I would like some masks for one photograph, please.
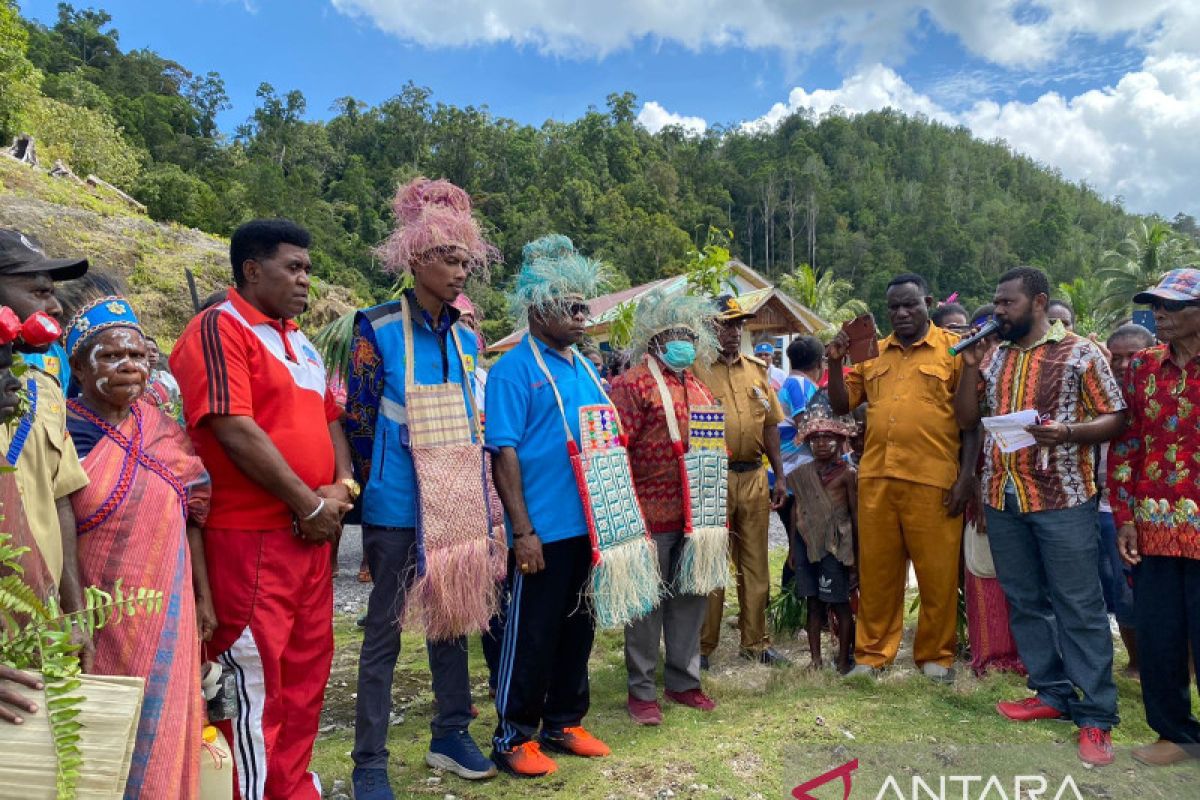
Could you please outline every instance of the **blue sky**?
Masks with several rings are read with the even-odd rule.
[[[714,124],[770,124],[796,108],[863,110],[891,106],[969,127],[983,138],[1004,138],[1017,149],[1142,211],[1200,213],[1192,188],[1200,177],[1200,160],[1192,149],[1200,125],[1200,9],[1163,0],[1045,0],[798,0],[209,0],[94,0],[112,14],[123,48],[148,47],[196,72],[218,71],[235,106],[220,119],[228,132],[252,113],[259,82],[305,93],[310,118],[328,117],[333,100],[347,94],[373,104],[393,95],[409,80],[433,90],[433,100],[458,105],[486,105],[497,115],[528,123],[575,118],[612,92],[632,91],[639,97],[642,123],[652,130],[671,122],[697,129]],[[23,0],[23,13],[52,24],[56,5],[48,0]]]

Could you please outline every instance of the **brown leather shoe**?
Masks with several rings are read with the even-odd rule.
[[[1168,766],[1188,760],[1192,757],[1184,748],[1177,744],[1160,738],[1156,743],[1132,749],[1131,755],[1136,761],[1149,766]]]

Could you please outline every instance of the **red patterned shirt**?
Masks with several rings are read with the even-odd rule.
[[[621,425],[628,438],[628,450],[635,487],[648,528],[652,534],[683,531],[684,525],[683,488],[680,475],[680,465],[672,447],[660,394],[656,382],[644,361],[613,379],[611,399],[619,414]],[[689,406],[714,405],[712,393],[688,371],[684,371],[682,378],[664,367],[663,376],[671,395],[681,438],[686,448],[689,435]]]
[[[1126,394],[1129,404],[1130,427],[1113,443],[1109,453],[1108,477],[1114,520],[1118,526],[1132,522],[1138,531],[1138,548],[1141,555],[1200,558],[1200,389],[1200,358],[1194,358],[1182,369],[1170,358],[1168,345],[1161,345],[1139,352],[1132,360],[1126,375]]]
[[[1043,418],[1065,423],[1078,423],[1126,408],[1121,389],[1100,349],[1089,340],[1068,332],[1056,322],[1042,339],[1025,349],[1006,342],[989,354],[981,368],[980,387],[987,415],[1002,415],[1029,409],[1036,409]],[[986,439],[983,481],[989,506],[1003,509],[1006,486],[1010,481],[1015,488],[1021,513],[1070,508],[1083,504],[1098,493],[1094,446],[1069,443],[1049,448],[1044,470],[1039,447],[1030,447],[1004,454],[989,434]]]

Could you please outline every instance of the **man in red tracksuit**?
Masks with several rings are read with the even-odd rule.
[[[208,572],[219,625],[207,647],[236,678],[239,707],[237,718],[222,724],[234,752],[240,796],[244,800],[314,800],[320,797],[320,781],[308,770],[332,659],[332,587],[329,545],[359,488],[351,476],[349,451],[319,355],[292,320],[306,306],[311,268],[308,231],[286,220],[259,220],[242,225],[230,239],[234,284],[226,300],[195,317],[177,342],[170,363],[180,386],[188,432],[211,477],[214,495],[204,534],[206,551],[211,554]]]

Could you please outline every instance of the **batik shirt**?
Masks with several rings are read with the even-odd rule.
[[[1113,443],[1109,453],[1108,478],[1114,521],[1118,526],[1133,523],[1138,531],[1138,549],[1141,555],[1200,558],[1200,425],[1200,358],[1194,358],[1182,369],[1171,358],[1167,344],[1142,351],[1133,358],[1126,374],[1126,395],[1129,405],[1130,426]]]
[[[653,375],[644,361],[614,379],[611,398],[618,412],[623,431],[628,437],[628,450],[635,488],[648,528],[652,534],[683,531],[684,527],[683,489],[678,458],[673,450],[660,392]],[[689,439],[689,408],[714,404],[713,395],[686,369],[681,377],[668,369],[663,369],[663,377],[671,396],[673,408],[682,443]]]
[[[1073,424],[1126,408],[1121,389],[1101,351],[1093,342],[1069,332],[1056,321],[1043,338],[1025,350],[1007,341],[995,349],[982,364],[979,388],[987,415],[1002,415],[1034,408],[1044,419]],[[1070,508],[1083,504],[1098,494],[1094,446],[1068,443],[1048,448],[1045,470],[1040,462],[1042,448],[1033,446],[1004,454],[989,434],[986,438],[983,478],[987,503],[998,510],[1005,507],[1006,486],[1012,483],[1021,513]]]

